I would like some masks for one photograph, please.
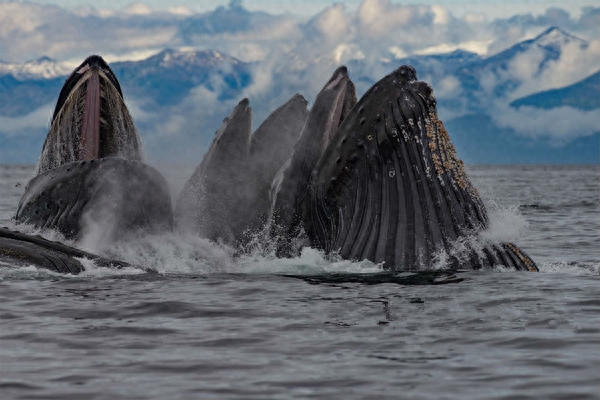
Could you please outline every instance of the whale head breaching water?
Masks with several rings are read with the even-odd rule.
[[[296,94],[287,102],[276,110],[251,134],[251,110],[248,99],[243,99],[223,122],[206,154],[192,176],[185,185],[177,200],[175,210],[175,220],[178,229],[188,233],[193,233],[233,247],[245,246],[252,238],[248,233],[260,230],[267,218],[269,207],[269,193],[272,180],[279,169],[289,157],[301,131],[307,116],[307,101],[300,95]]]
[[[402,66],[382,79],[366,92],[342,123],[312,172],[302,206],[302,223],[312,245],[346,259],[369,260],[377,263],[384,262],[385,269],[420,270],[432,268],[439,255],[446,254],[447,261],[446,267],[475,269],[502,265],[511,268],[536,271],[537,267],[527,255],[512,243],[482,243],[476,239],[462,252],[456,252],[457,245],[467,242],[489,226],[487,212],[476,190],[467,177],[463,163],[458,157],[448,134],[437,114],[436,103],[431,86],[417,80],[416,72],[412,66]]]
[[[143,158],[140,139],[130,114],[124,102],[120,85],[115,75],[103,59],[98,56],[90,56],[70,74],[62,88],[53,115],[51,125],[44,144],[36,172],[38,174],[74,161],[87,161],[112,156],[117,156],[128,160],[141,162]]]
[[[338,68],[316,97],[314,104],[309,113],[299,138],[290,157],[278,172],[273,181],[270,196],[271,203],[269,211],[268,231],[271,238],[277,242],[275,246],[278,256],[291,256],[297,246],[295,242],[302,236],[302,205],[306,200],[307,189],[312,172],[323,153],[333,139],[341,122],[345,119],[357,101],[354,85],[348,76],[347,68],[343,66]]]
[[[248,100],[244,99],[224,122],[207,154],[179,197],[176,213],[180,225],[191,225],[199,235],[235,246],[240,244],[240,235],[243,229],[261,230],[268,251],[274,247],[278,256],[293,256],[301,246],[308,245],[351,260],[371,260],[393,270],[425,270],[438,267],[479,269],[485,267],[504,266],[519,270],[537,271],[535,263],[513,243],[491,243],[478,235],[489,226],[487,212],[476,190],[469,180],[447,132],[438,117],[431,86],[418,80],[413,66],[402,66],[378,82],[357,102],[354,86],[345,67],[339,67],[317,96],[288,159],[274,176],[272,167],[265,176],[272,179],[267,217],[262,226],[256,223],[256,213],[264,214],[265,191],[249,190],[264,171],[253,167],[248,154],[250,129]],[[299,121],[290,114],[284,115],[291,121]]]
[[[36,171],[36,175],[27,185],[20,201],[15,218],[17,222],[30,224],[40,228],[57,229],[67,237],[81,239],[88,236],[93,245],[98,242],[106,243],[133,231],[161,231],[173,229],[172,212],[167,183],[158,171],[142,163],[143,157],[141,144],[136,128],[124,102],[119,82],[105,61],[99,56],[90,56],[68,77],[60,93]]]

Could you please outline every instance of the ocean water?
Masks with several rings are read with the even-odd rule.
[[[540,274],[510,271],[399,273],[385,273],[375,263],[329,260],[316,250],[306,249],[298,259],[282,259],[260,255],[235,259],[231,251],[202,239],[165,234],[99,249],[92,241],[83,247],[158,271],[150,274],[136,268],[117,271],[91,266],[80,276],[64,276],[30,268],[0,268],[0,399],[319,399],[343,398],[350,399],[600,399],[600,168],[596,166],[470,166],[469,174],[487,204],[492,224],[485,236],[514,241],[538,263]],[[0,225],[15,227],[10,220],[34,166],[0,166]],[[176,193],[192,170],[161,168]],[[60,235],[20,226],[21,230],[60,240]]]

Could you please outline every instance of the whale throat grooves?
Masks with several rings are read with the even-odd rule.
[[[513,244],[485,245],[480,249],[471,248],[464,254],[456,256],[455,247],[458,241],[474,236],[489,225],[487,212],[476,190],[467,177],[463,163],[458,157],[447,132],[438,116],[432,89],[427,83],[418,81],[414,67],[402,66],[378,82],[363,96],[340,126],[334,138],[315,168],[309,186],[309,194],[303,208],[304,227],[312,242],[328,253],[336,253],[345,259],[361,260],[366,259],[379,263],[384,261],[384,269],[418,270],[430,268],[442,254],[450,255],[449,267],[479,268],[501,264],[526,270],[531,260]]]

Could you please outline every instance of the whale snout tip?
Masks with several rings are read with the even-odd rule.
[[[94,67],[107,68],[108,66],[107,62],[99,55],[95,55],[95,54],[87,57],[84,63],[89,65],[90,67]]]
[[[346,66],[339,66],[334,72],[331,78],[322,90],[321,92],[337,89],[343,86],[337,86],[341,84],[343,85],[347,85],[351,83],[350,79],[348,75],[348,71]]]
[[[426,82],[425,82],[420,81],[415,83],[415,87],[416,91],[424,97],[424,98],[429,100],[433,98],[433,89],[431,85]]]
[[[298,93],[295,93],[291,100],[293,102],[298,102],[301,104],[306,105],[308,104],[308,100],[302,95]]]
[[[76,71],[77,74],[81,75],[91,69],[94,70],[108,70],[109,68],[106,62],[101,56],[97,55],[92,55],[87,57],[81,65]]]
[[[414,67],[410,65],[403,65],[396,69],[393,74],[397,79],[399,83],[412,81],[416,81],[418,79],[416,71]]]
[[[342,75],[343,76],[348,76],[348,70],[346,66],[344,64],[336,69],[333,75],[334,76]]]

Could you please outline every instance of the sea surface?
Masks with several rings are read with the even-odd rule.
[[[468,172],[486,203],[492,220],[487,237],[514,241],[538,263],[540,274],[501,270],[470,272],[387,273],[374,263],[331,260],[313,249],[305,249],[299,258],[287,259],[256,255],[234,258],[231,250],[201,239],[166,233],[108,247],[90,240],[78,246],[158,271],[153,274],[134,267],[120,271],[90,266],[79,276],[60,275],[30,267],[0,267],[0,399],[415,399],[600,399],[600,168],[596,166],[471,166]],[[0,166],[0,225],[61,240],[56,232],[38,232],[10,221],[34,166]],[[177,192],[193,170],[158,166]]]

